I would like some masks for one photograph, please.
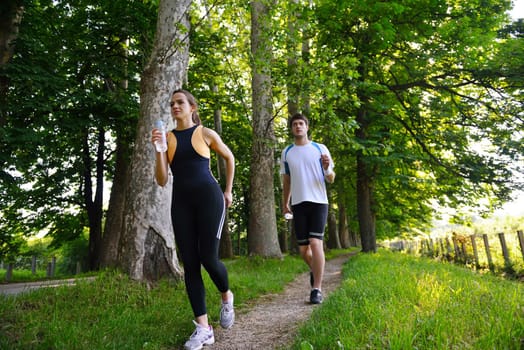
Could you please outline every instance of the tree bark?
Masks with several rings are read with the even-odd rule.
[[[332,207],[332,205],[330,205],[330,207],[328,215],[327,230],[328,234],[327,247],[330,249],[339,249],[341,248],[341,244],[340,239],[338,234],[337,219],[336,214]]]
[[[288,42],[286,49],[287,49],[287,77],[286,81],[287,89],[287,103],[288,115],[291,116],[299,112],[299,103],[300,89],[298,71],[298,61],[297,54],[295,51],[296,43],[299,39],[297,33],[296,23],[297,15],[297,11],[291,11],[288,18],[287,42]],[[298,5],[298,1],[296,0],[289,1],[292,5],[293,9]]]
[[[347,219],[347,214],[346,207],[342,200],[338,200],[338,224],[339,236],[341,247],[345,249],[350,247],[351,245],[349,234],[348,224]]]
[[[14,52],[14,42],[18,36],[19,30],[19,26],[22,20],[24,9],[22,0],[4,0],[5,2],[2,6],[3,11],[0,11],[0,68],[7,64],[12,57]],[[8,78],[4,75],[0,75],[0,105],[7,105]],[[5,113],[1,107],[0,110],[0,126],[5,125]]]
[[[293,10],[291,10],[288,17],[287,32],[287,44],[286,48],[287,52],[287,75],[286,79],[287,95],[287,105],[288,117],[286,122],[289,122],[290,117],[299,112],[299,104],[300,88],[298,72],[298,54],[296,51],[296,42],[300,39],[298,34],[297,21],[297,11],[295,10],[298,5],[298,0],[291,0],[290,3]],[[286,229],[281,231],[279,239],[281,250],[283,253],[287,253],[291,250],[296,251],[293,240],[294,232],[293,225],[293,221],[286,221]],[[282,208],[278,211],[281,212]],[[282,191],[280,190],[280,196]]]
[[[126,195],[126,191],[129,181],[129,171],[128,167],[130,160],[130,146],[122,135],[117,135],[116,143],[116,152],[115,173],[113,178],[109,202],[104,230],[101,257],[101,267],[113,267],[118,266],[118,257],[119,245],[123,223]]]
[[[123,226],[119,249],[118,263],[133,279],[140,280],[155,281],[164,276],[178,278],[182,275],[176,252],[170,212],[172,191],[172,175],[164,188],[157,185],[154,176],[155,157],[153,148],[150,142],[153,123],[154,119],[162,119],[170,124],[171,119],[169,101],[172,91],[182,86],[185,80],[188,61],[189,31],[189,15],[190,0],[173,1],[160,0],[156,36],[152,54],[142,76],[140,114],[130,166],[131,172],[125,203]]]
[[[262,1],[252,1],[251,6],[251,50],[253,59],[252,68],[253,137],[250,183],[250,209],[248,231],[248,248],[249,254],[267,257],[282,257],[281,251],[279,247],[275,212],[274,175],[274,151],[275,139],[272,112],[272,99],[271,62],[272,58],[270,32],[271,18],[269,14],[269,5]]]
[[[372,182],[371,178],[368,174],[368,167],[362,155],[357,155],[357,208],[359,223],[362,248],[362,252],[376,252],[375,216],[372,207],[373,198],[372,191]]]
[[[103,128],[99,128],[97,132],[99,137],[97,137],[98,143],[95,164],[95,176],[96,182],[94,196],[92,190],[93,186],[92,182],[93,174],[91,173],[92,163],[89,151],[90,147],[88,143],[88,130],[84,136],[84,148],[83,152],[84,166],[84,187],[83,191],[84,197],[84,203],[88,217],[89,225],[88,270],[97,270],[100,266],[100,260],[102,236],[103,200],[104,172],[105,133]]]
[[[226,215],[224,223],[222,230],[219,249],[219,256],[222,258],[231,258],[234,256],[232,247],[232,243],[228,224],[229,218],[228,212],[226,210]],[[219,157],[217,158],[218,174],[218,179],[222,186],[224,186],[226,170],[226,164],[223,158]],[[222,114],[220,108],[216,107],[214,111],[214,120],[215,130],[218,134],[222,136]],[[218,93],[218,88],[215,84],[212,88],[214,93]]]
[[[376,244],[375,215],[373,207],[373,170],[362,150],[358,150],[356,155],[357,179],[356,183],[357,199],[357,212],[362,248],[362,252],[376,252]],[[359,126],[355,131],[355,136],[363,146],[368,139],[368,129],[370,125],[370,117],[366,106],[369,99],[368,92],[362,87],[357,91],[357,95],[362,104],[357,113],[356,120]],[[365,60],[356,68],[360,74],[361,81],[366,81],[368,74],[368,65]]]
[[[24,11],[23,0],[4,0],[5,2],[2,6],[2,10],[0,13],[0,67],[4,66],[11,58],[14,52],[14,47],[13,42],[18,37],[19,27],[20,23],[21,23]]]

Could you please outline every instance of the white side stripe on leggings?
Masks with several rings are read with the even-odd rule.
[[[225,218],[226,209],[225,202],[224,203],[221,219],[218,229],[218,231],[216,235],[217,239],[220,239],[221,237],[222,229],[224,224]]]

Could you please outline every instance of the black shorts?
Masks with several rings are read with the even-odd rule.
[[[292,206],[294,227],[298,245],[309,245],[309,239],[312,238],[323,240],[325,226],[327,221],[328,209],[328,205],[324,204],[309,202],[302,202]]]

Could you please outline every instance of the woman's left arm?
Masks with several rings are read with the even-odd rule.
[[[224,196],[226,203],[226,207],[230,206],[232,202],[232,194],[233,182],[235,170],[235,161],[234,156],[228,146],[224,143],[219,135],[214,130],[204,127],[203,131],[203,135],[209,147],[225,160],[226,164],[226,182],[224,192]]]

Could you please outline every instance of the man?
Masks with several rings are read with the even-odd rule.
[[[297,113],[291,117],[289,124],[295,142],[282,150],[280,172],[282,176],[283,188],[283,214],[293,214],[293,222],[301,256],[310,268],[310,281],[311,287],[310,300],[311,304],[321,304],[323,299],[321,290],[325,261],[323,245],[324,228],[326,224],[328,212],[328,201],[325,181],[331,183],[335,180],[334,165],[329,152],[325,145],[314,142],[308,139],[309,122],[307,118],[301,114]]]

